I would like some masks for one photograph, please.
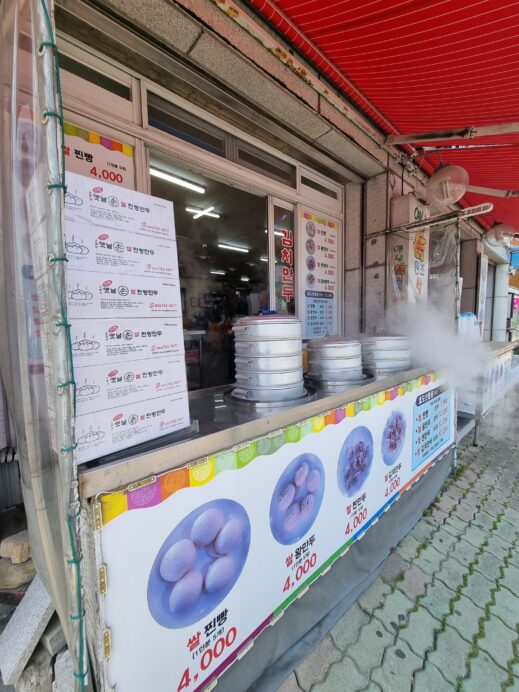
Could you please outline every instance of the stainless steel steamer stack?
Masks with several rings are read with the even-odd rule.
[[[359,380],[363,378],[361,347],[359,340],[334,338],[311,340],[308,346],[309,361],[308,368],[308,376],[321,382],[342,383]]]
[[[363,367],[377,377],[385,377],[397,372],[404,371],[411,368],[412,364],[412,360],[409,341],[406,337],[384,335],[382,336],[365,336],[361,337],[362,347],[362,359]]]
[[[305,395],[305,391],[303,379],[301,323],[297,318],[285,315],[266,315],[240,319],[233,328],[235,340],[236,385],[231,395],[238,399],[254,402],[279,402],[297,399]]]

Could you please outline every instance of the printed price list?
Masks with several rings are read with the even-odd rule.
[[[413,470],[425,463],[436,451],[448,441],[450,433],[450,396],[445,387],[438,387],[417,397],[414,407],[413,424]]]

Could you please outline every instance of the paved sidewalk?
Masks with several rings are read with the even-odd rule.
[[[479,448],[471,447],[472,435],[465,439],[458,456],[458,472],[447,481],[434,504],[424,512],[424,516],[388,558],[379,577],[281,687],[279,692],[321,691],[326,692],[353,692],[360,690],[391,692],[442,692],[446,690],[489,692],[519,689],[519,423],[516,416],[519,399],[519,386],[515,386],[503,405],[486,419],[481,431]]]

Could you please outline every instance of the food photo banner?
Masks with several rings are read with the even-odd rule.
[[[102,520],[97,553],[98,566],[105,565],[108,588],[100,598],[102,626],[110,631],[111,653],[105,664],[106,686],[120,690],[151,689],[158,692],[202,689],[233,663],[266,626],[273,622],[302,591],[363,535],[367,528],[452,446],[455,438],[454,395],[443,374],[433,373],[335,409],[181,468],[130,486],[125,490],[101,495],[96,501]]]

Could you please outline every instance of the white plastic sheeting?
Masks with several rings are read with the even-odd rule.
[[[9,405],[15,424],[24,500],[28,519],[32,550],[39,574],[53,600],[65,632],[68,644],[76,658],[76,686],[82,690],[85,683],[82,626],[82,611],[79,586],[79,559],[75,534],[76,493],[73,466],[73,419],[74,389],[64,297],[64,256],[62,236],[64,183],[61,162],[61,108],[53,25],[48,0],[3,0],[0,4],[0,78],[1,95],[0,124],[0,324],[0,367]]]

